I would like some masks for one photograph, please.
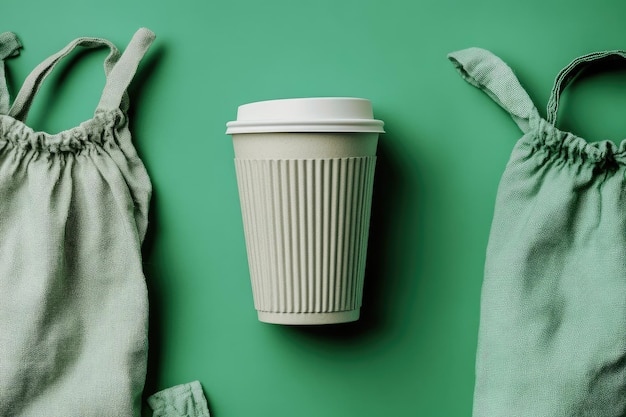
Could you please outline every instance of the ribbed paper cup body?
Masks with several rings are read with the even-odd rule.
[[[246,106],[265,107],[266,113],[252,108],[255,121],[247,118],[245,106],[240,106],[237,122],[230,122],[227,133],[232,134],[235,152],[235,162],[255,308],[261,321],[282,324],[323,324],[353,321],[359,318],[362,299],[378,135],[382,130],[382,122],[372,120],[369,101],[361,99],[324,98],[320,99],[292,99],[255,103]],[[356,105],[370,109],[341,109]],[[359,127],[357,118],[352,116],[360,116],[364,121]]]

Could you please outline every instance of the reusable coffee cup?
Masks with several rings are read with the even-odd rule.
[[[382,121],[374,119],[371,101],[358,98],[298,98],[256,102],[239,106],[236,120],[227,123],[227,134],[232,135],[235,155],[235,163],[254,302],[260,321],[281,324],[328,324],[358,320],[361,308],[378,134],[384,133]]]

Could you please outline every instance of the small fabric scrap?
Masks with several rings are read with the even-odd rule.
[[[156,393],[151,396],[147,399],[149,405],[153,411],[153,417],[210,417],[206,399],[199,381],[194,381],[189,383],[175,386]]]

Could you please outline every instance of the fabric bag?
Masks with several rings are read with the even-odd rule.
[[[626,417],[626,139],[617,145],[610,141],[590,142],[572,133],[559,130],[555,125],[560,95],[565,87],[582,71],[590,65],[626,57],[623,51],[598,52],[576,59],[558,74],[549,102],[546,120],[542,117],[510,68],[490,52],[483,49],[471,48],[450,54],[449,58],[466,81],[484,91],[509,113],[523,132],[513,151],[500,182],[487,252],[482,293],[473,416],[481,417]]]
[[[147,292],[142,268],[140,247],[145,235],[151,184],[145,169],[132,144],[128,127],[126,90],[142,57],[154,39],[154,34],[146,29],[139,29],[122,55],[111,42],[96,38],[79,38],[35,68],[28,77],[11,107],[5,80],[3,59],[17,55],[21,44],[13,33],[0,34],[0,416],[125,417],[139,415],[146,368],[147,340]],[[78,46],[86,48],[107,47],[111,51],[105,61],[106,84],[93,118],[73,128],[54,134],[35,131],[25,121],[31,103],[41,84],[59,62]]]

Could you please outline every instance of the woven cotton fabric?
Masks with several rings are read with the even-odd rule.
[[[622,51],[599,52],[576,59],[558,75],[551,95],[546,118],[542,117],[510,68],[491,52],[476,47],[449,54],[449,58],[465,79],[488,94],[512,116],[524,133],[515,146],[499,186],[487,252],[482,293],[473,416],[479,417],[626,417],[626,140],[618,144],[609,141],[591,142],[555,127],[560,93],[585,68],[615,59],[623,60],[625,55]]]
[[[148,175],[133,146],[128,126],[126,89],[154,36],[148,29],[140,29],[122,55],[111,42],[96,38],[79,38],[38,66],[26,80],[11,107],[4,77],[4,59],[18,55],[20,43],[13,33],[0,34],[0,416],[127,417],[139,415],[146,368],[147,340],[147,292],[142,269],[140,247],[145,235],[151,186]],[[29,107],[40,85],[59,62],[76,47],[111,49],[104,65],[107,81],[93,118],[69,130],[54,134],[35,131],[25,122]]]
[[[183,384],[168,388],[150,396],[147,400],[153,411],[152,417],[210,417],[207,403],[201,386],[198,380],[189,383]]]

